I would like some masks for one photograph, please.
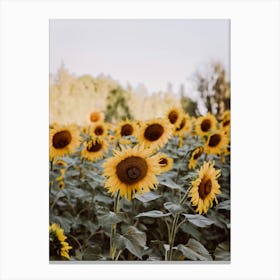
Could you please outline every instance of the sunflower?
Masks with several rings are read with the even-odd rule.
[[[64,181],[60,181],[57,188],[59,189],[57,190],[62,190],[65,186],[65,185]]]
[[[130,201],[134,197],[136,193],[145,193],[157,187],[158,181],[155,175],[160,174],[160,168],[156,159],[150,156],[151,154],[151,149],[144,149],[143,145],[131,148],[121,145],[121,150],[114,150],[114,156],[106,160],[103,164],[104,171],[103,175],[107,177],[105,184],[105,188],[113,195],[119,191],[120,195]]]
[[[204,150],[204,147],[202,146],[200,146],[196,148],[192,151],[191,156],[189,160],[188,167],[188,169],[192,170],[196,167],[198,159],[202,154]]]
[[[116,130],[116,137],[120,138],[122,137],[134,135],[135,136],[137,132],[137,128],[138,128],[134,121],[125,120],[127,121],[123,121],[119,122],[119,123]]]
[[[65,241],[67,238],[64,234],[64,230],[58,225],[54,223],[53,224],[49,226],[49,234],[50,256],[53,257],[57,258],[70,259],[69,255],[69,251],[72,247]]]
[[[102,122],[97,122],[96,124],[92,125],[90,129],[90,133],[92,133],[96,136],[101,136],[105,137],[107,134],[107,129],[108,131],[106,123]]]
[[[174,127],[173,135],[174,134],[176,136],[183,136],[184,134],[185,133],[190,131],[192,127],[192,125],[188,114],[185,114],[182,118],[178,125]]]
[[[225,149],[229,142],[229,139],[225,132],[220,130],[221,131],[217,130],[218,131],[213,132],[208,136],[207,141],[205,145],[205,152],[208,154],[219,154]]]
[[[153,156],[153,159],[154,157],[157,161],[160,167],[160,172],[166,172],[170,170],[171,168],[172,170],[173,164],[173,159],[167,156],[167,155],[163,153],[159,153]]]
[[[67,169],[61,169],[60,172],[61,173],[59,177],[56,178],[56,181],[63,181],[65,176],[66,170]]]
[[[67,166],[67,163],[64,161],[60,159],[56,159],[55,161],[54,159],[54,164],[60,166]]]
[[[221,125],[221,129],[227,133],[228,135],[230,131],[230,111],[228,110],[224,112],[222,116],[222,119],[220,125]]]
[[[145,148],[149,147],[153,149],[159,148],[164,146],[172,135],[172,127],[166,119],[160,118],[155,118],[151,120],[146,122],[145,125],[141,126],[141,127],[138,134],[138,139],[139,143],[143,143]]]
[[[95,161],[103,157],[104,155],[108,150],[108,144],[106,140],[100,137],[94,137],[88,141],[84,142],[83,147],[81,154],[82,157],[90,161]]]
[[[192,185],[188,196],[191,197],[191,202],[193,206],[197,206],[196,211],[200,214],[206,214],[209,208],[213,207],[213,199],[217,204],[218,202],[215,194],[221,194],[220,186],[217,180],[220,175],[220,170],[216,170],[214,167],[214,162],[204,162],[203,166],[202,166],[198,172],[198,178],[191,183]]]
[[[89,122],[92,123],[105,121],[104,120],[105,117],[103,112],[97,111],[93,111],[89,113]]]
[[[195,128],[197,135],[203,136],[208,134],[210,131],[215,130],[217,126],[217,122],[216,117],[209,113],[205,116],[202,116],[198,118],[197,117]]]
[[[75,125],[69,125],[67,126],[55,126],[54,128],[50,129],[49,138],[49,148],[50,158],[53,159],[57,157],[60,157],[74,153],[77,147],[79,146],[80,142],[80,138],[79,131]]]
[[[167,118],[171,125],[177,126],[180,125],[182,119],[184,114],[183,110],[181,108],[174,106],[168,110],[166,114],[166,118]]]

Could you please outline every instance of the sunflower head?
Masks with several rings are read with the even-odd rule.
[[[50,129],[49,138],[49,148],[50,158],[52,159],[66,155],[68,155],[75,152],[76,148],[79,146],[80,142],[80,138],[79,131],[75,125],[69,125],[67,126],[55,126],[54,128]]]
[[[225,132],[221,130],[217,130],[208,135],[207,141],[205,145],[205,152],[208,154],[221,154],[221,152],[225,149],[229,142],[229,139]]]
[[[49,235],[50,257],[58,259],[65,259],[70,260],[69,251],[72,247],[65,241],[67,238],[64,234],[64,230],[58,225],[54,223],[49,226]]]
[[[157,154],[153,156],[156,160],[158,163],[160,167],[160,172],[166,172],[172,169],[173,165],[173,159],[167,156],[166,154],[162,153],[157,153]]]
[[[191,183],[192,185],[190,191],[188,195],[191,199],[192,205],[197,207],[196,210],[199,214],[206,214],[209,208],[213,207],[213,200],[217,202],[216,194],[221,194],[220,187],[219,182],[218,184],[218,179],[220,175],[220,170],[216,170],[214,167],[214,162],[204,162],[202,166],[199,170],[196,179]]]
[[[228,135],[230,131],[230,111],[228,110],[224,112],[222,116],[222,119],[220,125],[221,129],[227,133]]]
[[[202,136],[206,135],[213,130],[215,130],[217,126],[217,121],[214,115],[213,115],[209,113],[205,116],[202,116],[197,119],[196,122],[196,127],[195,125],[196,133],[201,136]]]
[[[173,134],[176,136],[183,136],[184,134],[185,133],[190,131],[192,127],[191,121],[188,114],[184,114],[181,120],[177,126],[174,126],[174,130]]]
[[[179,107],[174,106],[170,108],[169,108],[166,113],[166,117],[170,124],[176,126],[180,125],[182,119],[184,115],[184,114],[183,110]]]
[[[108,131],[106,123],[102,122],[98,122],[94,124],[93,124],[90,129],[90,134],[92,134],[99,137],[103,137],[107,136]]]
[[[93,111],[89,113],[89,122],[92,123],[105,121],[104,120],[105,117],[103,112],[99,111]]]
[[[135,123],[135,122],[128,120],[124,121],[119,122],[119,123],[116,130],[116,135],[118,138],[122,138],[123,137],[136,135],[137,133],[138,126]]]
[[[83,148],[81,154],[82,157],[90,161],[95,161],[101,158],[107,153],[108,149],[108,143],[104,138],[94,136],[96,137],[93,137],[89,140],[85,142],[84,143]]]
[[[106,160],[103,164],[104,171],[103,175],[106,177],[105,188],[112,194],[116,194],[119,190],[120,196],[124,197],[129,200],[134,197],[136,193],[144,193],[156,188],[158,181],[155,175],[159,173],[159,166],[157,161],[152,157],[150,157],[151,153],[150,149],[146,149],[142,146],[136,146],[132,148],[121,146],[121,151],[117,150],[114,151],[114,156]]]
[[[162,147],[167,143],[169,139],[172,135],[172,128],[168,121],[165,119],[161,118],[157,118],[146,122],[145,125],[142,125],[139,131],[138,136],[138,140],[139,142],[144,144],[145,147],[155,148],[154,149]]]
[[[202,154],[204,150],[204,147],[202,146],[200,146],[196,148],[192,151],[190,159],[189,158],[188,169],[190,169],[191,170],[195,168],[197,164],[198,159]]]

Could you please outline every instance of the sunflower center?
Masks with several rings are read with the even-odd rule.
[[[163,127],[159,124],[151,124],[153,125],[149,125],[146,129],[144,135],[145,138],[150,141],[155,141],[159,139],[162,135],[164,131]]]
[[[102,126],[97,126],[94,131],[97,136],[98,134],[98,136],[102,135],[104,131]]]
[[[52,141],[53,143],[53,147],[57,149],[61,149],[65,147],[70,143],[72,139],[71,134],[69,131],[65,130],[63,131],[57,132],[54,136]]]
[[[210,129],[211,125],[211,121],[207,119],[205,120],[203,120],[201,124],[201,130],[204,132],[206,132]]]
[[[126,124],[122,126],[121,131],[121,136],[127,136],[132,135],[133,131],[133,127],[129,124]]]
[[[177,123],[176,122],[178,118],[178,115],[176,111],[172,111],[168,114],[168,118],[171,124]]]
[[[211,135],[209,140],[209,144],[207,144],[211,147],[215,147],[219,144],[221,140],[221,136],[218,134],[213,134],[215,135]]]
[[[211,191],[212,187],[212,183],[210,179],[209,179],[205,181],[203,181],[201,182],[198,189],[199,195],[199,196],[201,199],[205,199],[205,198]]]
[[[117,165],[116,170],[117,175],[121,182],[130,185],[134,184],[138,182],[146,176],[148,169],[147,163],[146,162],[144,158],[132,156],[123,160]]]
[[[102,149],[102,144],[101,144],[97,142],[93,143],[95,142],[91,142],[91,144],[89,145],[87,145],[87,151],[90,152],[96,152]]]
[[[159,164],[164,165],[162,166],[166,166],[168,163],[168,162],[166,158],[162,158],[159,160]]]

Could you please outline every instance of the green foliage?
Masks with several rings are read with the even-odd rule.
[[[129,119],[133,119],[133,117],[129,107],[127,103],[127,97],[128,97],[125,90],[120,87],[111,90],[107,98],[107,105],[105,115],[105,120],[109,122],[115,122],[121,120]]]

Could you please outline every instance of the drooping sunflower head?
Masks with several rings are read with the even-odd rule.
[[[78,128],[74,125],[69,125],[65,126],[55,126],[54,128],[50,129],[49,138],[49,149],[50,159],[54,159],[55,158],[60,157],[74,153],[76,149],[80,144],[80,136]]]
[[[101,137],[101,136],[103,137],[107,136],[107,124],[103,122],[98,122],[94,124],[93,124],[90,129],[90,133],[91,133],[96,136]]]
[[[120,138],[128,136],[135,136],[137,135],[138,127],[133,121],[125,120],[127,121],[123,121],[119,122],[119,123],[116,130],[116,135],[119,139]]]
[[[89,113],[89,122],[91,123],[100,122],[104,121],[105,116],[103,112],[99,111],[93,111]]]
[[[207,135],[207,134],[213,130],[215,130],[217,126],[217,121],[214,115],[213,115],[209,113],[206,116],[202,116],[198,118],[197,117],[195,129],[197,134],[201,136]]]
[[[204,147],[202,146],[198,146],[200,147],[195,148],[192,152],[190,157],[188,165],[188,169],[192,170],[196,167],[198,159],[202,154],[204,150]]]
[[[219,154],[225,149],[229,142],[229,139],[225,132],[221,130],[217,130],[208,135],[207,141],[205,145],[205,152],[208,154]]]
[[[174,106],[170,108],[169,108],[166,114],[166,117],[171,125],[177,126],[180,125],[182,119],[184,115],[184,113],[182,109],[178,107]]]
[[[206,214],[209,208],[213,207],[213,200],[217,202],[216,194],[221,194],[220,187],[219,182],[218,184],[218,179],[220,175],[220,170],[216,170],[214,167],[214,162],[204,162],[201,168],[199,169],[197,178],[191,183],[192,185],[188,195],[191,199],[192,205],[197,207],[196,210],[199,214]]]
[[[158,181],[155,175],[160,174],[158,162],[152,157],[150,157],[151,153],[150,149],[146,149],[142,146],[136,146],[132,148],[121,146],[121,151],[117,150],[114,151],[114,156],[106,160],[103,164],[104,171],[103,175],[106,177],[105,188],[113,195],[119,191],[120,195],[130,201],[134,197],[136,193],[144,193],[156,188]]]
[[[166,154],[162,153],[158,153],[153,156],[156,160],[158,163],[160,167],[160,172],[166,172],[172,169],[173,165],[173,159],[167,156]]]
[[[89,140],[85,142],[84,142],[82,151],[81,152],[81,156],[86,159],[90,161],[95,161],[101,158],[107,153],[108,149],[108,143],[104,138],[100,137],[94,137]]]
[[[185,132],[186,133],[190,131],[192,127],[192,124],[190,118],[188,114],[184,114],[181,120],[177,126],[174,126],[174,130],[173,134],[176,136],[183,136]]]
[[[57,160],[54,160],[53,164],[60,166],[67,166],[67,163],[63,160],[59,159],[55,159]]]
[[[72,247],[65,241],[67,238],[64,234],[64,230],[58,225],[54,223],[49,226],[49,243],[50,249],[49,253],[51,258],[60,259],[65,259],[70,260],[69,251]]]
[[[167,143],[169,139],[172,135],[172,127],[166,119],[160,118],[156,118],[146,122],[140,129],[138,135],[138,139],[139,143],[143,143],[145,147],[155,148],[154,149],[162,147]]]

